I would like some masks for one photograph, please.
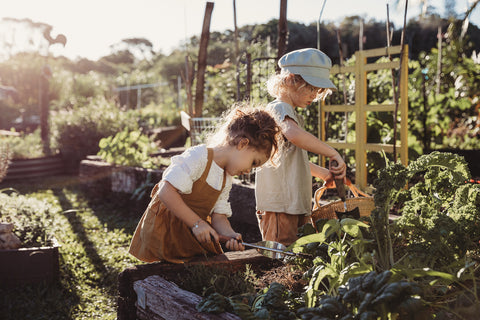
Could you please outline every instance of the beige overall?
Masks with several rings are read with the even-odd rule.
[[[223,252],[220,245],[214,241],[207,243],[201,243],[196,239],[191,230],[183,221],[178,218],[169,210],[164,205],[159,199],[157,195],[159,183],[153,189],[151,195],[152,198],[137,227],[130,246],[129,253],[141,260],[147,262],[161,261],[163,260],[175,263],[182,263],[197,255],[218,254],[222,254]],[[208,148],[208,159],[206,167],[201,177],[193,183],[191,194],[181,194],[183,200],[199,217],[210,223],[211,219],[210,214],[221,192],[221,190],[216,190],[208,184],[206,180],[213,160],[213,150]],[[224,172],[222,190],[225,186],[226,177]]]

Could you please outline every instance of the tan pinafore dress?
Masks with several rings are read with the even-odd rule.
[[[220,245],[214,241],[207,243],[201,243],[196,239],[191,230],[183,221],[178,218],[169,210],[164,205],[159,199],[157,195],[159,188],[159,183],[153,189],[151,193],[151,200],[138,225],[135,232],[130,246],[129,253],[141,260],[147,262],[161,261],[163,260],[175,263],[182,263],[197,255],[218,254],[222,254],[223,252]],[[208,184],[206,180],[213,160],[213,150],[208,148],[208,159],[206,167],[201,177],[193,183],[191,194],[180,194],[183,200],[199,217],[208,222],[212,221],[211,220],[210,214],[219,196],[225,185],[226,177],[225,171],[221,190],[216,190]]]

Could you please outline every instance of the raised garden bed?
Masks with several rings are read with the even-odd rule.
[[[52,156],[49,156],[37,158],[25,159],[14,159],[10,161],[6,176],[3,181],[23,179],[35,177],[40,177],[53,175],[60,174],[65,172],[65,168],[63,160],[61,155],[56,155]]]
[[[99,157],[94,156],[90,156],[86,159],[81,161],[80,165],[79,176],[81,182],[90,190],[95,194],[99,196],[112,192],[132,193],[143,184],[147,181],[147,176],[150,175],[150,181],[159,181],[163,174],[164,168],[155,170],[142,168],[113,165],[99,159]]]
[[[59,246],[54,238],[52,246],[24,248],[4,250],[0,250],[0,286],[11,286],[23,284],[29,284],[43,282],[47,282],[57,281],[59,274],[59,254],[58,250]]]
[[[235,315],[225,314],[221,317],[216,318],[211,314],[200,314],[194,307],[200,301],[200,297],[180,289],[173,282],[181,275],[186,273],[186,268],[199,264],[209,267],[220,267],[227,268],[232,272],[245,271],[247,265],[251,265],[254,272],[260,272],[283,265],[279,260],[273,260],[259,254],[254,250],[247,250],[242,252],[230,252],[207,259],[203,258],[184,264],[157,263],[145,264],[124,270],[119,276],[119,293],[117,315],[117,320],[154,319],[174,319],[170,316],[175,314],[175,319],[239,319]],[[171,296],[175,291],[178,296],[178,300]],[[162,299],[162,305],[158,305]],[[152,304],[157,304],[153,308]],[[172,298],[167,299],[168,295]]]

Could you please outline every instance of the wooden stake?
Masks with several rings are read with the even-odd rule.
[[[209,38],[209,31],[211,16],[213,10],[214,4],[213,2],[207,2],[205,12],[200,42],[198,60],[197,79],[195,97],[195,104],[194,117],[201,117],[202,115],[203,104],[204,96],[205,72],[207,61],[207,50]]]
[[[237,23],[236,14],[236,0],[233,0],[233,6],[234,24],[235,54],[235,58],[234,58],[236,66],[236,75],[237,93],[236,98],[238,102],[240,99],[240,80],[239,63],[240,59],[239,54],[238,33]]]
[[[286,50],[286,42],[288,30],[287,19],[287,0],[279,0],[281,1],[280,6],[280,15],[278,25],[278,50],[277,57],[279,60],[281,56],[283,56]]]

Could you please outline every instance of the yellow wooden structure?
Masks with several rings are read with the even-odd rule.
[[[335,76],[341,74],[353,73],[355,77],[355,105],[325,105],[323,102],[320,107],[319,118],[319,138],[336,149],[353,149],[355,153],[356,170],[355,177],[355,183],[360,189],[365,190],[367,186],[367,152],[372,151],[384,151],[388,153],[393,153],[394,149],[392,144],[367,143],[367,112],[395,112],[395,104],[369,105],[367,101],[367,72],[376,71],[384,69],[400,69],[400,87],[398,112],[397,116],[400,121],[400,140],[397,140],[396,150],[400,157],[402,163],[406,166],[408,161],[408,45],[404,45],[403,53],[400,46],[359,51],[355,52],[356,62],[354,66],[341,67],[337,65],[333,66],[331,70],[331,75]],[[345,112],[354,113],[355,117],[355,141],[351,142],[326,140],[325,117],[325,112]],[[403,54],[400,60],[380,63],[367,63],[367,58],[387,56],[393,56]],[[326,161],[322,159],[323,165]]]

